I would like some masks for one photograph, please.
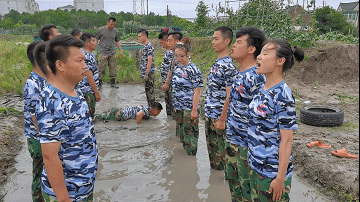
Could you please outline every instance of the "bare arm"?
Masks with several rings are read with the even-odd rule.
[[[101,98],[100,94],[96,85],[95,79],[94,79],[92,71],[88,70],[86,73],[87,78],[89,82],[90,87],[91,87],[95,94],[96,101],[98,102],[102,99]]]
[[[124,57],[123,56],[123,55],[121,47],[120,42],[116,42],[116,46],[118,47],[120,54],[120,58]]]
[[[214,125],[216,129],[220,130],[224,130],[226,126],[226,120],[228,111],[230,95],[231,86],[227,86],[229,87],[226,87],[226,97],[222,112],[219,119]]]
[[[143,111],[139,111],[136,116],[136,120],[137,124],[140,124],[144,116],[144,112]]]
[[[293,138],[293,130],[286,130],[280,129],[281,139],[281,140],[279,148],[279,163],[277,177],[271,182],[269,192],[271,193],[272,191],[273,195],[273,200],[281,200],[281,195],[285,193],[285,189],[284,182],[287,170],[289,163],[291,153]]]
[[[200,94],[201,88],[197,88],[195,89],[194,90],[193,101],[193,105],[191,113],[191,119],[195,119],[199,116],[198,115],[197,111],[200,98]]]
[[[167,91],[169,89],[170,79],[170,69],[169,69],[165,83],[162,88],[163,91]]]
[[[67,188],[65,182],[62,164],[58,156],[58,152],[61,145],[61,142],[56,142],[54,143],[42,143],[41,146],[42,153],[44,164],[50,184],[54,191],[57,198],[59,202],[71,202]]]
[[[36,128],[37,132],[39,132],[39,130],[37,122],[35,118],[35,116],[31,116],[31,117]]]

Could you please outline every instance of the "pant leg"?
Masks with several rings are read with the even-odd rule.
[[[168,91],[166,91],[165,90],[164,95],[166,106],[166,110],[167,116],[172,116],[173,112],[173,110],[171,96],[169,89]]]
[[[185,149],[188,155],[196,155],[197,151],[197,146],[199,134],[199,127],[198,129],[199,121],[199,117],[193,120],[192,120],[190,115],[191,111],[192,110],[184,110],[184,118],[183,125],[184,135]],[[199,114],[200,114],[199,110],[198,113]]]
[[[147,99],[148,105],[148,106],[152,106],[155,102],[154,84],[154,75],[153,73],[149,73],[148,78],[147,82],[146,80],[145,83],[145,91]]]
[[[238,170],[237,165],[236,156],[238,152],[238,148],[237,145],[232,144],[226,141],[225,146],[225,177],[228,181],[231,197],[232,202],[240,202],[242,201],[241,194],[241,188],[239,182]]]
[[[214,125],[216,121],[217,120],[206,117],[205,128],[207,145],[208,149],[210,164],[211,168],[214,169],[218,170],[222,170],[224,169],[225,159],[224,161],[225,155],[225,140],[226,130],[217,130]]]
[[[91,115],[93,119],[95,114],[96,101],[95,94],[93,93],[85,93],[83,94],[86,101],[89,109],[89,112]]]
[[[33,166],[32,173],[33,179],[31,189],[32,198],[33,202],[39,202],[44,201],[44,200],[41,193],[41,176],[43,169],[44,165],[42,156],[41,145],[39,141],[34,139],[28,138],[27,139],[28,149],[32,159],[33,159]]]
[[[58,200],[49,195],[42,191],[42,196],[43,196],[45,200],[43,201],[48,202],[58,202]],[[95,201],[93,199],[93,194],[92,192],[89,196],[82,201],[79,202],[91,202]]]
[[[110,80],[113,79],[117,78],[116,77],[116,69],[117,71],[116,66],[117,66],[116,63],[116,58],[115,54],[113,55],[109,55],[108,58],[109,72],[109,76]]]
[[[238,151],[239,151],[236,156],[237,164],[238,170],[237,168],[238,173],[240,186],[242,191],[242,198],[244,202],[251,202],[251,191],[250,180],[250,176],[249,171],[250,173],[250,168],[247,159],[247,155],[248,149],[245,147],[238,146]]]
[[[98,61],[98,68],[99,76],[99,80],[103,80],[103,79],[105,75],[106,68],[106,64],[108,56],[106,55],[99,54]]]
[[[115,120],[122,121],[122,109],[120,108],[113,108],[101,114],[96,114],[94,117],[94,122],[105,121]]]
[[[184,138],[183,125],[182,127],[183,123],[183,117],[184,111],[182,110],[176,110],[175,114],[176,128],[176,136],[179,136],[180,139],[181,140],[179,141],[183,143],[183,147],[184,145]]]

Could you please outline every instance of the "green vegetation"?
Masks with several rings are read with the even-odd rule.
[[[335,127],[330,127],[331,129],[336,130],[340,130],[348,132],[354,132],[354,131],[359,129],[359,124],[355,123],[347,122],[343,124],[343,125]]]
[[[21,112],[17,110],[16,110],[12,107],[7,108],[5,107],[0,107],[0,115],[2,116],[6,116],[12,114],[21,114],[24,112]]]

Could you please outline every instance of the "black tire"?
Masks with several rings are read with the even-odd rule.
[[[318,126],[327,127],[340,126],[343,124],[344,120],[344,112],[341,110],[337,108],[328,106],[318,106],[314,105],[316,106],[305,106],[300,109],[300,118],[301,122],[307,124],[307,125]]]

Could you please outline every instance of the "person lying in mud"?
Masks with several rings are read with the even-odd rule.
[[[151,107],[147,106],[140,105],[135,107],[119,108],[113,108],[101,114],[96,114],[94,118],[94,123],[96,123],[100,121],[102,121],[106,122],[110,120],[125,121],[131,119],[136,119],[137,124],[140,124],[143,119],[149,119],[151,115],[152,116],[156,116],[160,113],[163,108],[161,104],[158,102],[154,102],[154,103]]]

